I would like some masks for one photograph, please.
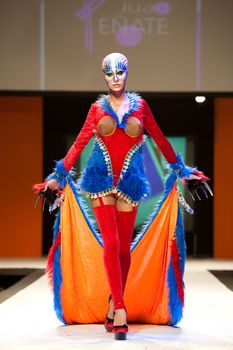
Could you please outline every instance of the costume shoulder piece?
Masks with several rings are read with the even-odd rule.
[[[116,122],[118,127],[125,128],[126,124],[126,118],[130,115],[139,110],[142,106],[142,102],[143,100],[139,94],[134,92],[126,92],[127,97],[129,98],[130,104],[128,112],[124,114],[124,115],[121,122],[120,123],[116,113],[111,106],[110,102],[109,101],[109,94],[104,94],[100,95],[96,102],[103,111],[109,114],[114,118]]]

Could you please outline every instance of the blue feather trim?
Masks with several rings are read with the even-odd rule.
[[[112,175],[110,176],[108,175],[108,171],[105,159],[99,145],[95,142],[93,151],[83,172],[81,177],[78,181],[78,186],[85,192],[94,193],[98,193],[114,187],[113,184],[113,180]]]
[[[136,238],[132,241],[131,246],[131,250],[132,252],[143,237],[146,232],[148,228],[151,224],[155,218],[157,214],[162,206],[171,190],[172,189],[177,178],[175,172],[172,172],[167,178],[165,184],[164,192],[162,197],[158,203],[155,207],[152,213],[141,229],[139,233],[137,234]]]
[[[181,209],[181,208],[179,205],[178,211],[178,215],[176,229],[176,236],[179,253],[180,259],[180,266],[182,275],[183,277],[184,272],[186,256],[186,248],[184,230],[183,223],[183,219]]]
[[[183,306],[179,296],[175,276],[175,274],[172,263],[172,258],[169,264],[167,279],[169,291],[169,311],[171,318],[170,325],[174,325],[178,323],[181,319],[183,315]],[[184,288],[183,276],[184,272],[185,263],[186,257],[186,250],[185,239],[184,235],[183,222],[180,206],[179,205],[178,212],[176,228],[176,242],[178,247],[179,257],[179,262],[182,279],[182,287]]]
[[[72,170],[68,172],[66,170],[63,164],[63,159],[56,161],[56,165],[54,169],[54,172],[49,175],[46,179],[46,181],[50,180],[51,179],[56,179],[57,181],[63,189],[65,187],[67,183],[67,179],[71,176],[73,176],[75,172]]]
[[[57,317],[62,323],[66,324],[66,322],[63,317],[63,312],[61,302],[60,294],[62,282],[61,268],[60,263],[60,256],[61,254],[60,245],[58,245],[54,253],[53,270],[53,283],[54,303],[54,309],[56,313]],[[53,242],[56,239],[59,232],[60,226],[60,215],[59,213],[56,217],[53,229]]]
[[[122,192],[125,195],[133,202],[137,202],[146,198],[150,193],[150,185],[148,181],[146,180],[145,176],[135,173],[128,171],[130,172],[127,172],[122,181],[120,181],[116,188]]]
[[[175,276],[174,270],[172,264],[172,258],[169,264],[167,276],[168,281],[169,295],[169,311],[171,319],[169,323],[169,325],[174,325],[178,323],[181,319],[183,315],[183,307],[179,297],[178,294]]]
[[[176,163],[170,163],[169,166],[172,170],[176,171],[177,174],[179,178],[188,177],[191,175],[194,169],[190,167],[186,166],[181,155],[179,154],[178,153],[176,157],[177,161]]]
[[[53,243],[54,243],[58,235],[60,228],[60,210],[59,210],[56,216],[53,227]]]
[[[127,171],[121,173],[122,178],[120,180],[116,188],[127,195],[132,201],[136,202],[146,197],[150,194],[150,185],[145,175],[142,157],[141,149],[138,149],[131,158]]]
[[[100,96],[97,100],[97,102],[101,105],[101,109],[103,110],[112,116],[115,120],[119,128],[125,128],[126,126],[126,121],[127,117],[136,111],[141,107],[140,101],[142,97],[138,94],[134,92],[126,92],[126,94],[129,99],[130,104],[129,111],[126,113],[124,115],[121,122],[119,122],[119,119],[116,113],[113,109],[109,101],[109,94],[107,95],[104,94]]]
[[[67,323],[63,317],[63,312],[62,308],[60,295],[62,282],[61,269],[60,265],[60,261],[61,249],[59,244],[54,254],[53,271],[53,281],[54,301],[54,309],[58,319],[65,324]]]

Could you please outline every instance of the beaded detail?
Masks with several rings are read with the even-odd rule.
[[[115,187],[114,187],[112,188],[111,188],[107,190],[105,190],[101,192],[96,193],[92,193],[85,191],[80,188],[79,191],[84,194],[87,198],[95,199],[99,197],[104,197],[112,193],[114,193],[114,191]]]
[[[134,201],[127,195],[121,191],[116,188],[114,188],[113,193],[116,193],[118,197],[118,198],[122,198],[123,199],[128,203],[132,205],[133,207],[138,206],[139,202],[138,201]]]
[[[92,193],[85,191],[84,191],[81,189],[79,189],[80,193],[82,193],[84,194],[86,198],[95,199],[96,199],[99,197],[104,197],[110,194],[116,194],[119,198],[123,198],[126,202],[131,204],[133,207],[138,206],[139,202],[138,201],[134,201],[128,196],[121,191],[116,188],[118,187],[113,187],[113,188],[100,192],[96,193]]]
[[[181,204],[188,213],[193,214],[194,212],[194,211],[188,204],[185,200],[183,195],[179,187],[177,185],[177,189],[178,199]]]

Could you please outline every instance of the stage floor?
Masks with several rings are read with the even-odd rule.
[[[184,317],[176,327],[149,325],[145,324],[139,325],[130,324],[128,338],[125,342],[114,341],[113,335],[105,332],[103,325],[83,325],[63,326],[57,319],[53,311],[53,304],[52,297],[46,275],[42,276],[10,297],[0,304],[0,350],[22,349],[35,350],[42,350],[98,349],[102,350],[119,349],[148,350],[153,349],[199,349],[233,349],[233,292],[208,270],[233,270],[233,261],[213,260],[194,260],[188,259],[186,264],[185,281],[186,288]],[[45,268],[45,259],[31,260],[24,260],[0,259],[0,268]]]

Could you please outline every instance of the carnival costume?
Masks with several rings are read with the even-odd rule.
[[[65,195],[54,225],[54,239],[48,261],[48,270],[53,285],[55,310],[59,319],[66,324],[103,322],[109,288],[114,304],[115,310],[127,307],[127,321],[174,325],[181,320],[184,301],[184,287],[183,278],[185,258],[185,245],[180,204],[188,211],[193,212],[184,199],[177,185],[178,178],[187,178],[197,170],[185,166],[180,155],[176,155],[170,144],[161,131],[146,101],[137,94],[127,91],[126,95],[129,101],[129,111],[123,115],[121,122],[111,106],[108,95],[103,95],[91,106],[84,125],[65,158],[57,162],[54,171],[46,180],[56,178]],[[142,156],[143,133],[144,128],[154,140],[170,165],[171,172],[166,181],[163,197],[133,242],[132,238],[138,203],[150,194],[150,187],[145,175]],[[76,160],[93,135],[95,139],[92,153],[81,176],[76,185],[72,178],[72,168]],[[105,204],[102,198],[110,194],[122,198],[133,206],[133,211],[117,211],[115,205]],[[100,205],[93,209],[100,233],[96,230],[95,225],[90,218],[81,198],[81,193],[90,198],[99,198]]]

